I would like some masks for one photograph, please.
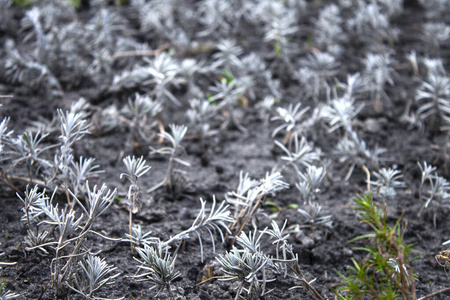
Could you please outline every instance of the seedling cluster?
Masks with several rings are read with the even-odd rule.
[[[318,299],[424,299],[449,292],[440,281],[431,287],[420,281],[422,272],[435,273],[420,255],[436,255],[437,264],[449,268],[447,220],[450,196],[448,173],[450,114],[450,79],[446,70],[450,32],[446,11],[450,10],[450,1],[354,0],[324,1],[238,0],[132,0],[128,1],[0,0],[0,113],[0,166],[1,194],[10,209],[1,216],[18,222],[13,225],[2,222],[0,243],[9,246],[1,251],[0,299],[146,299],[150,297],[173,299],[216,298],[247,299],[311,298]],[[14,279],[25,276],[21,266],[37,262],[44,275],[28,289]],[[355,198],[357,215],[343,210],[356,193],[367,195]],[[347,240],[365,244],[348,250]],[[409,234],[408,220],[419,233]],[[11,228],[16,236],[9,241]]]

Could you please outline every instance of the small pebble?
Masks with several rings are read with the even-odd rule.
[[[304,236],[301,240],[302,245],[307,248],[312,249],[315,244],[314,240],[311,238],[307,236]]]
[[[342,250],[344,256],[350,257],[353,256],[353,251],[351,249],[345,248]]]

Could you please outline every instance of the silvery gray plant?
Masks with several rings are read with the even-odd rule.
[[[450,8],[450,4],[448,0],[420,0],[418,1],[425,9],[425,15],[430,19],[434,19],[439,18]]]
[[[267,173],[265,177],[259,180],[255,180],[249,177],[249,175],[242,172],[240,172],[239,183],[236,191],[228,192],[226,196],[226,201],[233,206],[234,216],[235,223],[229,228],[233,231],[237,224],[239,227],[238,232],[239,234],[248,222],[253,222],[260,204],[263,203],[266,198],[275,193],[289,187],[287,183],[282,180],[282,175],[278,172]]]
[[[173,299],[172,288],[172,283],[181,276],[180,272],[175,270],[176,255],[172,256],[168,251],[168,249],[159,244],[155,246],[150,246],[145,243],[144,248],[135,248],[140,258],[135,260],[140,263],[139,268],[145,271],[141,274],[134,277],[139,278],[144,278],[143,280],[147,280],[155,284],[149,289],[151,290],[157,289],[156,297],[163,291],[167,290],[170,299]]]
[[[21,296],[20,295],[20,294],[15,293],[10,291],[3,287],[2,288],[0,292],[0,299],[4,300],[8,300],[15,299]]]
[[[419,201],[423,204],[417,216],[421,216],[424,210],[428,208],[431,203],[435,203],[439,206],[446,206],[450,198],[450,183],[443,177],[436,174],[436,167],[427,164],[427,162],[423,162],[422,164],[418,162],[417,164],[421,171],[421,182],[419,190]],[[434,213],[433,220],[436,228],[436,213]],[[424,200],[424,196],[426,197]]]
[[[177,76],[180,69],[180,64],[169,54],[165,52],[159,52],[153,60],[148,60],[148,65],[145,70],[150,78],[142,83],[145,86],[151,86],[151,94],[157,102],[164,103],[167,99],[179,106],[182,103],[175,97],[171,91],[172,86],[176,88],[179,86],[179,80]]]
[[[300,214],[302,221],[300,224],[294,225],[289,227],[289,232],[297,233],[301,233],[303,228],[309,228],[312,232],[320,228],[326,228],[330,229],[333,225],[332,219],[332,215],[328,214],[327,213],[320,204],[316,202],[312,202],[301,207],[303,208],[298,208],[297,211]]]
[[[326,169],[323,167],[318,167],[313,165],[309,165],[304,172],[300,170],[297,174],[299,178],[299,181],[296,186],[300,193],[301,199],[303,200],[303,204],[311,205],[317,198],[316,194],[320,193],[320,187],[323,180],[326,174]]]
[[[396,73],[393,67],[395,60],[391,57],[390,53],[386,51],[380,54],[368,53],[365,58],[363,63],[365,68],[363,75],[366,79],[367,86],[370,97],[374,103],[375,109],[381,110],[382,108],[383,101],[388,101],[389,97],[385,91],[385,85],[388,84],[392,86],[394,85],[393,77]]]
[[[353,128],[352,123],[353,118],[358,114],[363,107],[362,104],[356,107],[354,104],[354,99],[345,96],[331,100],[330,105],[326,107],[324,114],[324,119],[327,120],[329,127],[329,132],[333,132],[343,127],[344,134],[338,143],[333,153],[338,157],[339,162],[348,165],[348,171],[344,178],[345,181],[349,179],[355,167],[359,166],[361,167],[367,165],[378,170],[380,160],[382,160],[381,155],[386,152],[386,150],[377,146],[371,149],[367,146],[365,141],[361,139]]]
[[[138,224],[136,224],[132,226],[131,234],[125,233],[126,239],[121,240],[124,242],[129,242],[136,246],[142,247],[146,245],[148,246],[157,244],[160,240],[158,238],[151,236],[152,232],[151,231],[143,232],[141,226]]]
[[[242,132],[247,134],[247,129],[241,125],[235,114],[235,110],[239,99],[245,90],[242,86],[239,86],[236,79],[228,80],[225,78],[221,78],[220,81],[217,81],[214,86],[210,87],[211,92],[214,92],[213,96],[209,98],[209,101],[220,101],[217,105],[218,110],[222,109],[226,109],[227,116],[225,120],[221,126],[223,130],[228,127],[230,123],[232,124]]]
[[[149,95],[141,95],[135,92],[134,100],[129,98],[126,106],[121,110],[125,119],[124,121],[128,127],[130,132],[127,141],[127,148],[133,149],[141,143],[143,142],[148,143],[156,135],[154,132],[154,128],[157,124],[156,116],[163,110],[162,103],[154,100]]]
[[[428,74],[428,79],[423,81],[421,85],[416,92],[415,100],[418,102],[419,106],[417,110],[417,114],[420,119],[427,122],[430,126],[432,131],[440,130],[443,125],[447,125],[450,121],[450,79],[445,75],[439,75],[434,73]]]
[[[249,53],[251,54],[246,55],[241,58],[241,63],[240,68],[238,73],[244,76],[249,76],[254,82],[257,87],[267,87],[267,88],[271,95],[277,98],[281,98],[281,93],[279,90],[279,80],[273,78],[272,72],[267,66],[263,59],[258,55],[253,52]],[[255,91],[249,95],[252,100],[260,94]],[[266,93],[263,95],[267,95]]]
[[[129,209],[129,235],[132,236],[133,232],[133,225],[132,216],[138,212],[141,193],[138,181],[139,178],[150,170],[150,166],[147,166],[145,161],[142,156],[138,158],[127,156],[122,160],[126,167],[126,173],[122,173],[119,178],[125,177],[130,181],[130,185],[127,194],[127,198]],[[140,233],[140,226],[139,229],[136,233]]]
[[[234,245],[233,248],[223,256],[221,255],[216,258],[222,269],[225,274],[223,278],[219,278],[220,281],[235,281],[240,282],[236,292],[235,300],[239,299],[239,298],[244,291],[247,293],[247,297],[258,292],[256,297],[262,297],[266,294],[265,287],[266,283],[272,281],[266,278],[266,267],[270,258],[266,256],[262,255],[258,252],[252,253],[247,247],[240,251]],[[262,287],[258,288],[261,283]]]
[[[275,140],[276,147],[277,146],[283,151],[285,155],[281,156],[281,160],[286,161],[286,163],[279,170],[282,171],[288,167],[292,167],[296,174],[301,173],[301,169],[309,166],[315,163],[320,161],[321,154],[321,150],[314,147],[313,143],[309,142],[304,136],[301,136],[300,141],[297,134],[294,134],[294,136],[290,143],[287,147],[280,142]]]
[[[201,261],[203,262],[204,257],[202,237],[202,231],[209,234],[213,248],[213,252],[215,253],[215,244],[213,235],[213,231],[220,236],[222,243],[225,241],[225,233],[231,233],[228,227],[235,219],[231,215],[228,204],[224,201],[218,206],[216,202],[215,196],[213,196],[213,202],[208,215],[206,207],[206,201],[200,198],[201,208],[196,218],[192,224],[191,227],[171,237],[167,240],[159,243],[164,247],[169,247],[173,244],[179,243],[175,252],[178,252],[179,247],[181,246],[180,242],[186,239],[189,239],[191,234],[195,233],[198,238],[200,247]]]
[[[8,55],[8,57],[5,63],[5,73],[7,78],[10,83],[24,85],[31,89],[42,88],[42,90],[50,92],[54,96],[59,96],[63,95],[61,85],[54,75],[48,68],[47,66],[26,55],[22,55],[16,47],[13,40],[7,40],[4,45]]]
[[[429,46],[431,51],[435,54],[439,53],[439,48],[443,45],[449,40],[450,36],[450,26],[444,23],[434,22],[428,22],[423,24],[422,33],[421,39]]]
[[[301,109],[301,102],[299,102],[294,105],[291,103],[287,108],[281,107],[276,107],[276,115],[269,120],[274,121],[282,121],[282,123],[274,129],[272,133],[272,137],[274,137],[279,133],[284,131],[285,135],[282,143],[286,145],[291,143],[295,135],[301,136],[305,136],[310,133],[316,124],[318,124],[322,117],[322,106],[318,106],[313,109],[311,113],[307,114],[308,111],[310,111],[310,107],[308,106]]]
[[[222,68],[230,72],[232,72],[234,68],[240,65],[241,63],[239,56],[244,52],[242,47],[236,44],[235,40],[227,39],[223,39],[217,43],[216,47],[218,51],[212,55],[213,61],[211,68],[216,69]]]
[[[179,75],[180,77],[180,83],[187,86],[186,96],[194,98],[203,98],[204,94],[202,90],[197,83],[197,78],[201,75],[208,74],[216,70],[205,63],[205,61],[201,60],[200,61],[194,58],[184,58],[180,63]]]
[[[379,164],[383,159],[382,155],[386,152],[386,149],[377,146],[372,149],[369,148],[364,140],[359,139],[355,131],[348,135],[353,137],[351,139],[347,136],[342,138],[341,139],[336,146],[334,153],[338,158],[338,161],[348,167],[347,173],[344,177],[344,181],[348,180],[352,174],[355,167],[358,166],[360,167],[368,165],[372,168],[378,169]]]
[[[391,41],[396,39],[399,33],[397,29],[391,25],[388,13],[382,11],[382,7],[375,0],[368,3],[362,1],[358,2],[358,7],[353,17],[347,20],[347,27],[354,36],[361,41],[377,49],[381,47],[384,41]]]
[[[335,56],[341,55],[342,48],[339,44],[345,41],[346,37],[341,25],[342,25],[343,21],[340,15],[340,10],[339,6],[334,4],[326,5],[319,13],[319,17],[315,20],[314,29],[314,42],[328,52]]]
[[[373,174],[376,179],[375,181],[370,180],[369,183],[376,187],[376,193],[385,200],[390,200],[394,199],[397,194],[396,189],[405,187],[405,183],[402,179],[403,175],[400,170],[396,170],[398,169],[394,167],[392,168],[382,168],[378,171],[373,172]]]
[[[150,96],[154,98],[154,100],[164,105],[167,99],[178,106],[181,104],[177,98],[173,94],[171,90],[173,87],[178,88],[180,83],[180,79],[178,76],[180,69],[180,63],[169,54],[165,52],[158,52],[152,60],[146,57],[143,58],[145,65],[136,64],[130,69],[126,69],[119,74],[114,76],[112,80],[112,85],[109,90],[112,92],[117,92],[126,89],[141,88],[148,91]]]
[[[333,76],[337,74],[337,68],[339,67],[339,63],[334,56],[330,55],[329,53],[316,51],[318,52],[309,53],[306,59],[301,60],[301,67],[296,74],[297,79],[299,80],[306,89],[306,95],[313,98],[317,103],[321,95],[325,92],[330,89],[329,81]]]
[[[100,298],[95,296],[102,287],[110,286],[115,284],[115,280],[121,273],[112,274],[117,268],[107,264],[104,258],[103,259],[97,256],[87,255],[78,262],[78,268],[73,278],[73,283],[67,284],[70,289],[90,300],[104,299],[106,298]],[[114,299],[110,298],[107,300],[115,300],[124,299],[124,297]]]
[[[208,138],[216,134],[217,130],[212,129],[210,124],[212,119],[216,116],[216,106],[212,105],[210,101],[206,100],[200,100],[194,98],[189,101],[190,108],[185,112],[190,124],[190,127],[195,133],[199,138],[202,144],[202,147],[205,147]]]
[[[290,67],[291,57],[293,54],[292,44],[290,41],[290,37],[299,31],[299,27],[297,25],[296,13],[293,11],[287,11],[280,15],[276,15],[271,19],[270,23],[266,25],[265,32],[264,41],[271,43],[273,45],[276,56],[280,58],[284,62],[289,69]]]
[[[5,117],[0,124],[0,162],[2,162],[8,158],[4,156],[5,152],[5,147],[9,145],[11,145],[12,140],[11,139],[13,132],[12,130],[8,130],[8,124],[10,119],[9,117]]]
[[[61,135],[59,137],[61,144],[59,153],[54,156],[54,172],[52,180],[56,178],[61,183],[64,188],[68,202],[72,203],[69,196],[69,189],[72,189],[72,192],[78,192],[79,179],[71,180],[76,173],[72,171],[72,166],[77,167],[74,163],[73,148],[74,143],[80,140],[83,136],[89,132],[89,126],[87,121],[83,112],[65,111],[58,109],[57,112],[59,118]],[[92,167],[87,169],[92,176],[93,172]],[[75,187],[70,186],[72,182],[75,182]]]
[[[184,147],[180,144],[186,133],[188,128],[184,125],[180,125],[170,124],[169,126],[171,133],[165,131],[161,134],[159,134],[163,139],[167,140],[171,145],[157,149],[150,147],[150,154],[169,155],[169,163],[166,174],[163,180],[148,190],[149,193],[154,191],[163,186],[167,187],[169,191],[173,193],[176,184],[179,183],[182,178],[184,171],[178,167],[183,166],[189,167],[190,163],[180,158],[185,152]]]
[[[201,208],[191,227],[175,235],[164,241],[157,239],[146,238],[143,242],[143,247],[137,247],[136,249],[140,259],[136,259],[140,264],[139,268],[144,270],[145,272],[134,277],[143,278],[143,280],[148,280],[154,284],[150,289],[156,289],[158,296],[163,290],[167,290],[170,298],[173,298],[171,287],[174,280],[182,275],[180,272],[175,270],[175,264],[178,252],[183,242],[188,239],[195,233],[199,241],[201,258],[202,262],[204,258],[202,241],[204,231],[209,234],[213,248],[213,252],[215,252],[215,244],[213,232],[219,235],[223,244],[225,237],[225,233],[229,233],[228,224],[234,221],[229,210],[227,205],[223,201],[217,208],[215,197],[213,197],[213,204],[208,213],[206,207],[206,201],[200,198]],[[173,256],[169,251],[173,244],[177,244]]]
[[[205,0],[200,2],[197,12],[198,18],[200,23],[204,29],[197,33],[197,37],[206,37],[212,35],[213,33],[217,36],[226,36],[230,31],[233,25],[232,21],[237,15],[235,17],[229,12],[233,12],[232,3],[227,1],[213,0]],[[239,12],[235,12],[236,14]]]
[[[346,78],[346,82],[337,81],[336,85],[338,90],[342,91],[342,97],[348,99],[352,99],[359,100],[364,97],[364,95],[368,90],[368,86],[367,78],[359,73],[352,74],[347,74]],[[331,90],[337,93],[336,89]]]
[[[297,261],[297,257],[288,241],[289,234],[285,233],[286,221],[281,228],[273,220],[271,224],[271,229],[266,228],[258,233],[256,229],[247,233],[243,231],[236,238],[236,244],[224,255],[219,255],[216,259],[219,264],[224,275],[218,279],[221,281],[230,281],[238,283],[235,299],[239,299],[245,293],[247,299],[258,299],[272,292],[266,288],[267,283],[272,282],[281,277],[287,277],[290,269],[297,273],[299,268]],[[272,245],[275,245],[276,258],[265,253],[262,249],[261,242],[265,236],[269,237]],[[297,275],[289,275],[298,280]]]
[[[176,23],[173,12],[176,10],[175,1],[155,1],[133,0],[130,3],[132,9],[138,14],[138,18],[140,25],[140,31],[149,38],[167,37],[175,29]]]
[[[105,51],[111,52],[115,50],[116,46],[116,36],[121,35],[126,35],[131,32],[127,27],[126,20],[119,15],[105,7],[101,7],[97,9],[95,15],[89,20],[85,26],[86,31],[92,34],[93,38],[91,42],[94,48],[98,51],[101,49]]]
[[[47,134],[43,134],[39,131],[34,133],[30,130],[26,130],[22,135],[17,136],[17,138],[11,140],[11,155],[13,159],[10,168],[11,172],[18,164],[25,163],[27,168],[30,181],[35,178],[39,171],[44,171],[41,168],[45,170],[51,167],[53,165],[48,161],[40,156],[45,151],[49,149],[49,146],[45,147],[41,145],[43,141],[47,136]]]
[[[98,219],[112,204],[117,192],[109,190],[105,184],[99,190],[96,185],[92,190],[86,181],[87,196],[83,204],[74,193],[70,193],[83,212],[78,218],[73,206],[69,209],[60,209],[52,203],[56,190],[50,199],[44,192],[38,192],[37,186],[30,190],[25,191],[25,197],[18,195],[24,204],[24,215],[22,219],[28,223],[30,227],[26,241],[26,251],[37,251],[41,255],[55,255],[50,264],[52,286],[55,290],[55,299],[64,295],[68,287],[88,295],[88,299],[97,299],[93,294],[102,286],[106,284],[117,276],[106,276],[113,270],[99,260],[100,265],[89,267],[91,274],[86,273],[88,267],[85,263],[90,260],[87,256],[89,251],[84,244],[89,234],[95,234],[107,239],[107,237],[93,230],[93,225]],[[83,275],[76,275],[83,265],[86,269]],[[40,231],[39,226],[45,226],[45,231]]]

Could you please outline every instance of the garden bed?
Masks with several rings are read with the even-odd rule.
[[[81,216],[87,198],[86,179],[91,190],[96,185],[118,190],[109,208],[94,220],[91,230],[102,234],[89,233],[83,241],[83,256],[95,255],[104,259],[117,277],[90,297],[137,299],[161,298],[188,299],[235,299],[240,280],[228,280],[219,259],[240,243],[235,238],[241,231],[248,234],[286,223],[287,240],[298,266],[297,275],[286,261],[288,276],[268,270],[264,299],[313,299],[314,290],[324,299],[334,299],[334,293],[353,258],[363,260],[367,254],[359,249],[365,241],[348,242],[371,231],[352,207],[354,196],[373,192],[373,201],[387,206],[387,222],[393,224],[402,217],[405,242],[421,253],[411,264],[418,298],[449,287],[448,275],[433,257],[449,247],[441,244],[450,238],[448,167],[448,123],[450,119],[450,84],[443,86],[439,104],[432,102],[425,85],[433,75],[448,81],[449,27],[426,31],[429,22],[448,23],[450,5],[445,1],[303,1],[132,1],[118,6],[95,0],[76,9],[63,1],[38,1],[31,7],[19,7],[5,0],[0,0],[0,62],[0,109],[6,129],[1,132],[2,182],[0,189],[0,261],[13,264],[1,266],[0,277],[3,286],[21,299],[84,298],[65,284],[57,291],[52,277],[55,271],[55,244],[45,246],[46,254],[26,243],[27,231],[39,225],[41,232],[55,226],[42,213],[32,222],[24,220],[24,192],[36,187],[67,213],[72,206],[77,218]],[[224,201],[234,221],[227,221],[222,244],[220,235],[201,228],[202,244],[194,232],[169,244],[168,253],[177,256],[173,267],[179,273],[168,288],[149,289],[156,284],[138,277],[141,257],[129,244],[130,181],[121,173],[127,173],[124,158],[144,159],[151,168],[137,177],[140,193],[131,223],[163,242],[192,227],[205,199],[207,216],[215,198],[218,206]],[[95,158],[93,173],[74,183],[62,166],[73,171],[80,158]],[[246,212],[244,202],[252,197],[239,186],[247,175],[254,180],[252,187],[269,183],[273,190],[261,192]],[[60,126],[68,116],[79,116],[86,132],[76,132],[67,143]],[[309,170],[321,173],[318,186],[302,196],[300,190]],[[385,190],[376,174],[397,169],[401,175]],[[279,252],[266,233],[260,241],[260,250],[273,259]],[[186,125],[187,131],[175,147],[169,136],[176,134],[170,124]],[[423,163],[437,168],[421,186]],[[43,140],[31,151],[23,132]],[[72,244],[61,250],[59,262],[66,263]],[[64,151],[70,148],[73,164],[64,160]],[[58,241],[57,230],[50,232],[47,242]],[[307,155],[294,154],[296,140]],[[433,299],[448,299],[450,292],[436,295]],[[357,81],[352,91],[349,76]],[[346,115],[339,114],[338,108],[346,107]],[[250,298],[247,291],[241,290],[242,298]],[[437,177],[443,185],[435,191]],[[133,247],[145,248],[144,242]],[[262,283],[261,272],[255,276]],[[313,289],[301,282],[309,281]]]

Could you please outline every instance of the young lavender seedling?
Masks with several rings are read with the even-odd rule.
[[[195,232],[199,240],[201,257],[201,261],[203,262],[203,245],[202,241],[201,230],[205,230],[209,233],[213,247],[213,252],[215,252],[215,244],[212,232],[213,230],[220,235],[222,243],[225,241],[224,236],[224,232],[231,233],[226,223],[232,223],[235,219],[230,216],[229,206],[225,205],[225,201],[222,202],[218,208],[216,208],[216,201],[213,195],[213,203],[208,216],[206,212],[206,201],[200,198],[201,206],[199,213],[190,228],[181,232],[160,244],[167,248],[173,243],[178,243],[183,240],[189,238],[189,234]],[[181,245],[180,242],[175,252],[178,252],[178,250]]]
[[[297,210],[303,220],[302,225],[294,225],[289,228],[289,232],[297,233],[301,233],[303,228],[308,228],[313,231],[313,232],[319,228],[327,228],[329,229],[333,227],[332,220],[332,215],[327,214],[322,210],[322,206],[316,202],[312,202],[312,203],[305,206]]]
[[[142,156],[138,159],[128,156],[123,159],[123,161],[128,172],[120,174],[120,178],[125,177],[130,181],[130,185],[128,190],[127,197],[129,209],[129,235],[132,236],[133,232],[133,226],[132,215],[138,212],[139,207],[140,195],[140,188],[138,184],[138,179],[150,170],[150,166],[147,166],[145,161]],[[133,249],[133,243],[131,243],[132,251]]]
[[[144,248],[136,248],[141,260],[134,258],[140,264],[139,268],[145,270],[146,272],[135,277],[138,278],[145,278],[154,284],[149,290],[157,289],[156,297],[165,289],[167,290],[170,299],[174,299],[171,288],[174,280],[181,276],[181,273],[175,270],[176,255],[172,257],[167,248],[164,248],[160,243],[155,247],[144,244]]]
[[[230,13],[234,11],[231,3],[226,1],[216,0],[204,0],[206,1],[201,1],[198,10],[199,20],[201,24],[205,27],[205,29],[197,33],[197,37],[203,37],[208,36],[214,33],[216,37],[217,36],[227,35],[231,28],[231,22],[232,17]]]
[[[384,52],[386,53],[378,54],[368,53],[364,61],[365,69],[363,76],[366,78],[367,85],[372,101],[374,101],[374,106],[376,110],[382,110],[383,100],[388,101],[389,97],[384,90],[385,84],[394,85],[393,77],[396,73],[392,65],[396,62],[393,60],[388,52]]]
[[[340,7],[334,4],[330,4],[325,7],[319,12],[319,16],[314,25],[314,40],[319,46],[323,46],[327,52],[331,53],[334,55],[339,55],[342,51],[342,47],[338,44],[346,39],[345,34],[341,26],[342,22],[342,18],[340,15]]]
[[[369,45],[379,49],[383,46],[383,41],[392,41],[397,38],[398,32],[390,23],[388,14],[383,12],[376,1],[370,2],[372,3],[359,5],[354,17],[349,19],[347,22],[347,26],[356,38]]]
[[[421,208],[418,214],[419,218],[423,212],[430,204],[435,199],[439,206],[450,199],[450,193],[447,192],[450,191],[450,184],[445,178],[440,176],[435,173],[436,167],[428,166],[425,161],[422,166],[419,162],[418,164],[422,175],[420,188],[419,195],[419,199],[422,203],[423,194],[428,197]],[[433,215],[433,222],[436,229],[436,219],[437,215],[435,212]],[[428,188],[424,190],[426,182],[428,184]]]
[[[89,255],[81,259],[78,263],[78,270],[73,280],[73,284],[66,285],[72,290],[88,299],[97,300],[95,299],[100,299],[94,295],[104,286],[110,286],[115,284],[115,280],[121,273],[110,274],[117,269],[117,268],[107,264],[104,259],[97,256]],[[100,298],[107,300],[117,300],[124,299],[124,297],[120,297],[122,298],[110,299]]]
[[[34,178],[37,173],[41,167],[47,169],[53,165],[48,161],[40,157],[41,153],[50,148],[51,147],[42,147],[41,144],[47,135],[48,134],[43,134],[39,131],[33,134],[31,131],[25,131],[23,134],[12,140],[12,148],[13,146],[12,154],[19,157],[12,161],[11,170],[15,168],[20,162],[25,162],[27,167],[29,179],[30,183]]]
[[[353,118],[356,116],[363,107],[363,104],[356,108],[354,105],[354,99],[344,96],[344,97],[332,100],[330,105],[326,107],[324,114],[324,118],[327,119],[330,127],[328,131],[333,132],[340,128],[344,128],[344,135],[338,143],[334,152],[338,156],[341,163],[345,163],[349,165],[349,168],[344,180],[348,180],[356,166],[363,166],[368,164],[377,169],[379,164],[381,154],[385,153],[385,149],[377,147],[373,149],[369,149],[364,141],[360,139],[357,133],[353,130],[352,123]]]
[[[4,300],[8,300],[15,299],[21,296],[19,295],[21,294],[17,294],[8,290],[3,286],[1,286],[0,293],[0,299]]]
[[[212,59],[213,57],[214,61],[211,67],[213,69],[223,68],[229,72],[232,72],[233,68],[238,67],[241,63],[239,56],[244,52],[243,49],[232,40],[228,39],[223,39],[218,43],[216,47],[219,51],[213,54]]]
[[[105,238],[102,234],[95,232],[92,228],[93,224],[98,218],[102,214],[110,207],[117,193],[115,189],[112,193],[104,184],[99,191],[96,186],[91,190],[86,182],[87,197],[83,205],[74,193],[70,194],[80,206],[84,213],[77,217],[73,206],[64,210],[59,210],[57,205],[53,206],[51,202],[56,192],[56,188],[50,200],[45,194],[37,192],[37,188],[25,192],[26,196],[22,200],[26,206],[23,219],[30,220],[30,223],[37,223],[37,226],[47,226],[48,231],[39,232],[38,228],[34,231],[28,229],[28,236],[26,242],[29,247],[24,248],[28,251],[37,250],[39,254],[45,255],[49,253],[46,248],[51,247],[52,251],[55,255],[51,262],[50,268],[52,285],[55,289],[55,299],[58,299],[67,293],[67,287],[73,285],[75,273],[78,268],[78,264],[89,251],[85,249],[84,243],[88,234],[93,233]],[[48,235],[50,231],[53,235]]]
[[[265,200],[267,196],[289,187],[290,186],[286,182],[282,181],[282,176],[279,172],[267,173],[265,177],[258,181],[252,179],[246,174],[244,175],[241,171],[240,176],[240,181],[237,190],[226,194],[226,201],[234,206],[234,218],[235,220],[233,224],[230,228],[232,231],[239,223],[238,236],[248,222],[253,221],[256,211],[261,203]]]
[[[313,98],[316,103],[318,103],[320,95],[326,90],[329,90],[329,86],[328,80],[337,73],[337,69],[339,66],[339,62],[336,61],[335,57],[325,52],[313,52],[312,54],[308,54],[307,58],[301,61],[302,67],[297,73],[297,77],[300,82],[307,88],[307,95]]]
[[[198,135],[203,149],[204,151],[205,149],[207,138],[217,133],[217,130],[212,130],[208,121],[216,115],[216,111],[214,106],[208,100],[204,100],[193,99],[189,101],[190,107],[186,112],[187,117],[195,131]]]
[[[261,255],[257,252],[253,253],[247,248],[240,250],[233,246],[232,250],[226,253],[224,256],[220,255],[216,258],[222,269],[225,274],[226,275],[218,280],[224,281],[238,281],[239,285],[236,292],[235,300],[238,300],[243,291],[247,291],[247,295],[255,294],[255,287],[259,286],[260,281],[263,286],[256,297],[262,297],[265,293],[264,287],[268,281],[265,277],[265,268],[271,258]],[[249,284],[249,288],[245,288],[245,284]],[[258,278],[258,275],[263,278]]]
[[[283,123],[274,129],[272,133],[272,137],[275,137],[280,131],[284,130],[286,131],[284,140],[283,144],[290,143],[295,135],[303,136],[304,130],[308,130],[307,126],[303,126],[302,127],[303,123],[307,123],[305,115],[307,111],[309,111],[310,107],[306,107],[300,110],[301,106],[300,102],[294,106],[291,102],[287,108],[277,107],[277,115],[269,119],[272,121],[282,121]]]
[[[127,141],[127,148],[134,149],[141,142],[149,142],[155,134],[152,132],[152,128],[157,124],[155,118],[163,109],[161,102],[153,101],[151,97],[137,94],[136,92],[134,102],[132,99],[128,99],[128,105],[123,110],[130,132]]]
[[[434,54],[438,54],[440,46],[444,44],[449,40],[450,36],[450,26],[444,23],[427,22],[423,26],[422,40],[428,45],[429,45],[432,50]]]
[[[176,173],[180,173],[183,172],[177,168],[181,165],[188,166],[189,168],[190,164],[180,158],[180,152],[183,153],[185,149],[181,146],[181,142],[184,137],[186,133],[188,128],[184,125],[179,125],[169,124],[172,134],[165,131],[159,135],[170,142],[170,146],[157,149],[150,147],[150,154],[154,154],[169,155],[169,163],[166,175],[162,181],[148,190],[149,193],[154,191],[162,186],[166,186],[173,193],[173,189],[176,183],[177,179]]]
[[[153,85],[152,93],[156,101],[163,104],[165,99],[172,101],[175,105],[180,106],[181,102],[173,95],[169,88],[172,86],[178,87],[179,83],[177,76],[179,72],[180,67],[178,62],[168,54],[166,52],[162,52],[157,54],[153,60],[148,60],[149,66],[144,70],[149,74],[151,79],[144,81],[143,84],[144,86],[149,85]]]
[[[84,119],[85,115],[81,112],[76,113],[71,111],[71,112],[66,111],[65,113],[59,109],[57,111],[60,121],[61,126],[60,131],[61,129],[60,141],[61,139],[60,153],[55,155],[54,160],[54,177],[61,176],[61,180],[63,183],[68,203],[72,203],[69,196],[70,183],[71,179],[71,167],[74,159],[72,145],[90,131],[88,131],[89,126],[86,120]]]
[[[70,170],[70,175],[71,179],[70,181],[71,191],[76,195],[86,194],[85,182],[88,178],[93,176],[104,172],[104,170],[98,170],[99,165],[94,165],[95,158],[84,158],[81,156],[78,162],[71,161],[72,167]]]
[[[311,205],[316,198],[316,194],[320,191],[320,186],[322,181],[326,174],[326,171],[324,167],[317,167],[313,165],[308,165],[305,172],[298,172],[297,174],[301,182],[295,184],[300,193],[302,199],[305,204]]]
[[[195,233],[199,240],[201,257],[202,263],[204,258],[203,253],[202,231],[208,232],[213,246],[213,252],[215,252],[215,244],[213,235],[213,231],[219,234],[223,243],[224,241],[224,232],[230,233],[227,223],[231,223],[235,220],[230,216],[230,212],[224,202],[217,208],[215,197],[213,197],[213,203],[209,213],[206,212],[206,201],[200,198],[201,208],[191,227],[171,237],[165,241],[161,241],[157,239],[148,242],[144,242],[144,248],[137,247],[136,249],[141,259],[142,260],[135,259],[141,264],[139,268],[149,271],[135,277],[138,278],[145,277],[155,284],[151,289],[157,289],[157,296],[165,289],[167,290],[171,299],[173,298],[171,287],[173,281],[182,274],[175,270],[175,263],[178,252],[184,240],[189,239],[191,234]],[[173,256],[168,252],[173,243],[178,244],[174,252]]]
[[[264,40],[273,44],[274,49],[276,56],[280,57],[287,67],[291,68],[290,64],[292,52],[291,47],[292,46],[289,40],[289,37],[298,32],[299,28],[296,24],[296,12],[289,11],[282,15],[276,15],[271,19],[270,24],[266,27]]]
[[[293,138],[291,143],[288,148],[278,141],[275,141],[275,144],[287,155],[281,156],[281,160],[287,161],[280,169],[280,172],[287,168],[288,166],[292,167],[297,174],[301,172],[300,167],[308,167],[314,162],[320,161],[321,153],[321,149],[314,148],[313,144],[308,142],[304,136],[301,137],[300,142],[296,133]]]
[[[416,101],[420,104],[417,113],[422,120],[431,119],[430,124],[433,131],[439,130],[442,125],[450,123],[450,79],[446,76],[431,74],[428,76],[428,80],[423,82],[416,93]]]
[[[402,180],[403,176],[400,171],[395,168],[382,168],[377,172],[373,173],[377,180],[375,181],[370,181],[369,183],[375,186],[378,194],[380,196],[384,199],[384,201],[393,199],[397,195],[396,188],[405,187],[405,183]]]
[[[242,133],[247,133],[247,129],[240,124],[235,115],[234,110],[238,103],[239,98],[245,90],[242,86],[238,86],[238,85],[235,79],[229,80],[223,78],[218,82],[216,82],[215,86],[210,87],[210,90],[216,94],[209,98],[209,101],[215,101],[220,100],[220,102],[217,106],[217,109],[225,108],[227,115],[226,119],[220,128],[224,129],[227,128],[230,122],[238,128]]]

